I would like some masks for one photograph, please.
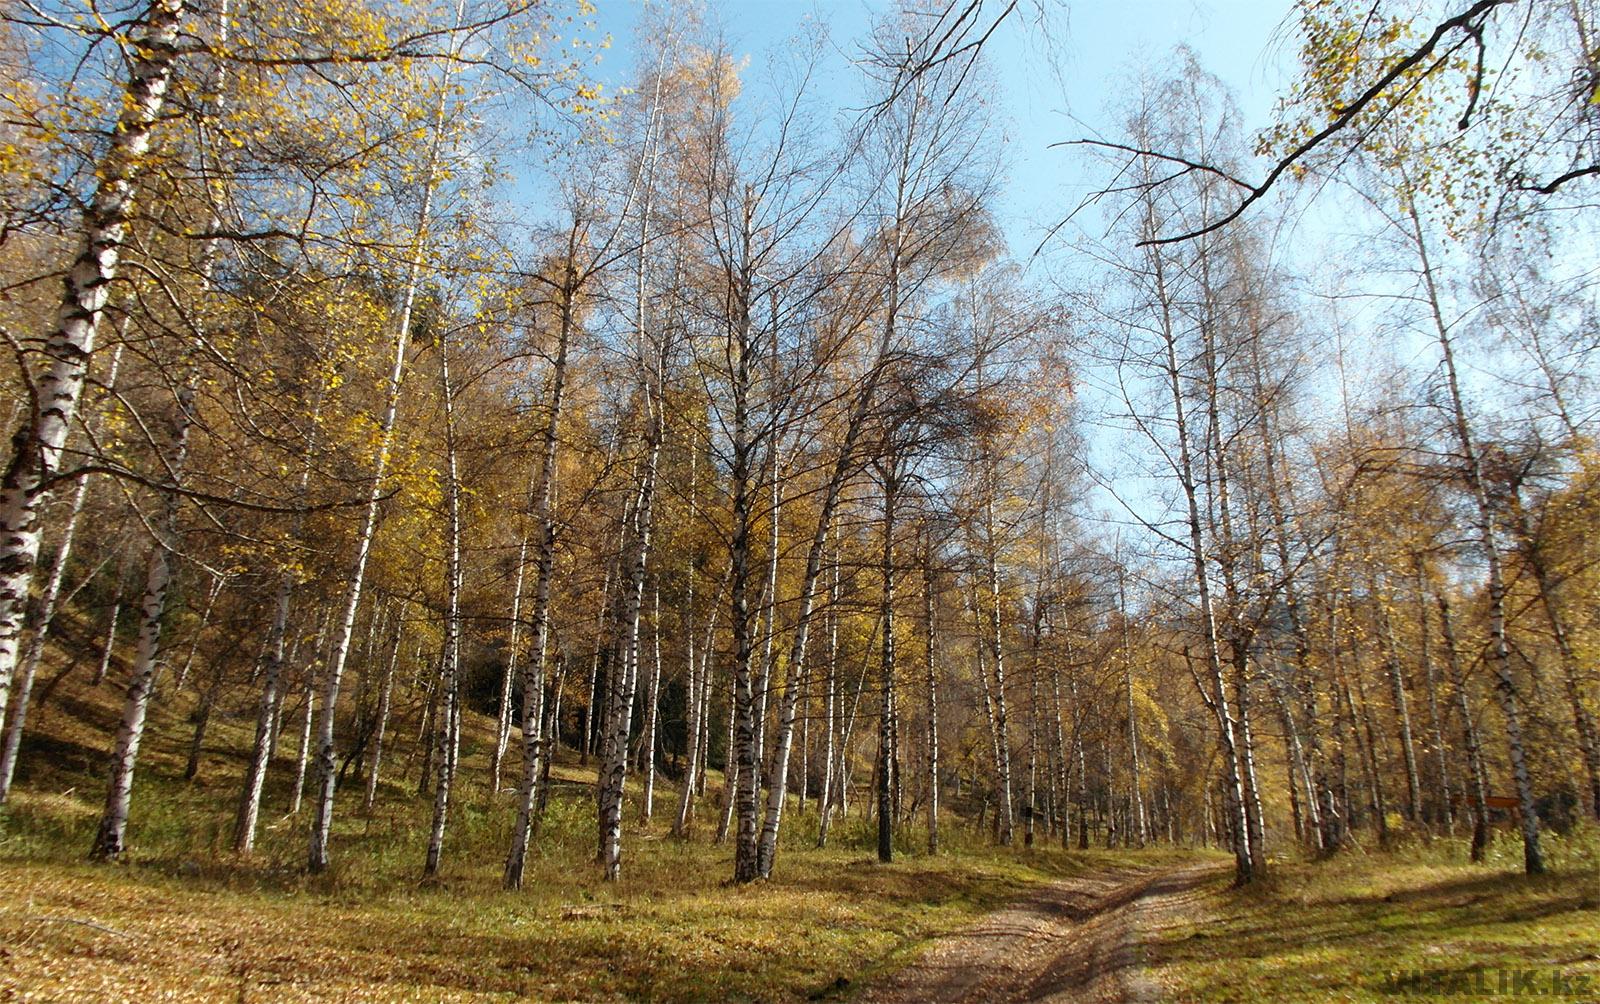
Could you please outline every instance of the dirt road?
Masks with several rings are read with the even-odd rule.
[[[937,1004],[1051,1001],[1133,1002],[1159,999],[1158,988],[1141,973],[1140,931],[1157,929],[1163,917],[1178,914],[1198,898],[1200,887],[1225,871],[1226,865],[1208,863],[1158,871],[1103,871],[1045,885],[1025,899],[935,943],[920,959],[863,992],[858,999],[871,1004]]]

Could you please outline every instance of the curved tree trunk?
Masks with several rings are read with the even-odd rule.
[[[130,73],[113,104],[120,109],[109,146],[95,167],[96,189],[83,214],[76,257],[67,272],[55,324],[45,341],[46,370],[35,379],[36,390],[26,423],[12,439],[14,452],[0,482],[0,724],[5,720],[24,616],[40,543],[39,510],[59,463],[82,394],[99,327],[128,234],[143,160],[151,148],[153,127],[161,115],[177,58],[177,36],[186,12],[185,0],[153,0],[128,32],[136,41],[125,49]]]
[[[702,754],[702,717],[705,712],[703,693],[709,682],[709,677],[697,667],[694,633],[695,629],[694,618],[696,573],[695,555],[692,549],[685,561],[686,597],[682,613],[683,632],[686,649],[685,669],[687,681],[686,708],[686,732],[688,747],[683,779],[671,832],[675,837],[684,838],[688,835],[694,795]],[[698,447],[692,435],[685,437],[690,456],[690,475],[688,491],[688,513],[684,526],[691,531],[697,525],[698,509]],[[705,650],[708,656],[714,638],[709,630]],[[714,631],[715,615],[710,622]]]

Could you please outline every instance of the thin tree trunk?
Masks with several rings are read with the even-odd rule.
[[[1003,789],[1000,780],[1004,773],[1005,754],[1001,730],[998,723],[991,681],[985,662],[985,652],[988,644],[984,637],[983,615],[977,596],[977,585],[974,581],[968,606],[974,617],[976,667],[982,699],[982,704],[989,742],[996,790]],[[999,840],[1000,815],[998,809],[995,817],[996,839]]]
[[[1026,799],[1024,811],[1025,846],[1033,847],[1036,835],[1036,818],[1038,814],[1038,754],[1039,704],[1038,676],[1040,665],[1040,649],[1042,644],[1043,614],[1042,597],[1036,594],[1033,615],[1028,673],[1028,688],[1029,692],[1026,741],[1027,757]]]
[[[513,716],[512,701],[520,648],[521,611],[528,545],[528,538],[525,534],[519,546],[511,612],[511,628],[505,669],[500,690],[497,724],[496,740],[491,760],[491,793],[498,793],[501,789],[501,772],[505,754],[508,747]]]
[[[811,722],[814,712],[812,694],[812,682],[813,678],[810,665],[802,672],[798,717],[800,731],[798,744],[800,760],[797,773],[798,790],[797,795],[797,809],[803,812],[810,793]]]
[[[1138,846],[1143,847],[1146,839],[1146,816],[1142,790],[1142,777],[1132,670],[1132,650],[1124,581],[1119,562],[1118,583],[1119,606],[1121,611],[1124,672],[1128,723],[1130,782],[1135,812],[1134,823]]]
[[[653,656],[647,691],[644,728],[641,746],[640,767],[643,777],[642,820],[647,823],[652,819],[656,765],[657,728],[659,716],[661,672],[660,617],[660,589],[658,582],[653,585],[652,602],[652,632]]]
[[[723,798],[719,824],[715,839],[717,846],[726,842],[732,823],[735,807],[739,767],[736,754],[737,738],[738,704],[736,692],[737,678],[731,675],[725,745]]]
[[[701,649],[697,686],[693,701],[691,727],[689,731],[690,752],[673,831],[676,836],[687,837],[696,794],[703,796],[709,737],[710,692],[713,675],[713,663],[715,631],[720,615],[720,589],[705,629],[705,639]],[[693,673],[695,668],[691,665],[688,669]],[[694,650],[691,638],[689,648]]]
[[[599,781],[599,829],[602,867],[605,879],[612,882],[620,878],[622,817],[628,759],[628,741],[638,677],[641,609],[651,542],[653,502],[663,427],[660,369],[658,365],[655,384],[645,388],[649,418],[646,467],[634,507],[631,563],[622,615],[623,657],[615,675],[622,685],[608,688],[607,711]]]
[[[366,781],[364,808],[370,812],[375,801],[392,703],[393,684],[403,635],[403,628],[407,602],[403,600],[395,619],[394,640],[390,649],[380,690],[372,743],[372,754]]]
[[[1375,817],[1375,823],[1380,843],[1387,843],[1389,836],[1387,816],[1387,801],[1383,785],[1382,765],[1379,760],[1376,732],[1359,662],[1354,669],[1355,688],[1353,697],[1348,680],[1345,685],[1346,698],[1353,720],[1359,724],[1358,741],[1364,736],[1370,799],[1369,806]]]
[[[994,527],[992,489],[985,496],[986,550],[986,563],[990,604],[988,643],[992,648],[994,676],[993,719],[996,737],[999,837],[1001,845],[1011,845],[1013,837],[1013,819],[1010,750],[1005,689],[1004,647],[1002,629],[1002,604],[999,580]]]
[[[933,555],[930,541],[924,565],[925,671],[927,695],[927,726],[928,732],[927,759],[929,793],[928,798],[928,853],[933,856],[939,852],[939,749],[938,684],[936,670],[936,637],[934,579],[932,568]]]
[[[273,609],[274,613],[267,644],[267,659],[261,682],[261,696],[258,704],[256,730],[235,820],[234,849],[236,853],[249,854],[253,850],[265,780],[276,745],[278,718],[283,699],[283,671],[285,663],[285,641],[292,598],[296,583],[293,572],[286,568],[280,571]],[[323,387],[319,386],[313,405],[299,477],[298,496],[303,498],[308,488],[323,400]],[[297,515],[293,535],[298,539],[303,533],[303,520]],[[290,658],[299,652],[297,645]],[[297,791],[302,781],[296,780]]]
[[[686,672],[688,679],[688,692],[686,696],[686,735],[687,747],[684,772],[671,831],[674,837],[684,838],[688,837],[696,785],[701,771],[702,747],[702,717],[707,709],[702,695],[708,684],[709,662],[703,667],[696,664],[692,614],[686,607],[684,615],[685,625],[684,635],[687,649]],[[710,653],[708,645],[704,651],[707,661]],[[692,599],[692,568],[690,594]]]
[[[1388,606],[1389,599],[1374,586],[1374,593],[1380,629],[1379,640],[1382,656],[1391,686],[1391,695],[1397,722],[1408,786],[1407,819],[1415,823],[1421,819],[1421,781],[1417,761],[1409,706]]]
[[[1468,783],[1473,821],[1473,833],[1470,852],[1472,862],[1481,862],[1484,858],[1487,845],[1489,823],[1486,788],[1486,771],[1483,765],[1481,743],[1472,712],[1454,633],[1448,600],[1441,590],[1436,598],[1440,613],[1442,637],[1449,671],[1463,725],[1463,731],[1468,761]]]
[[[778,730],[773,759],[773,773],[757,851],[758,871],[763,876],[769,876],[776,854],[776,845],[787,786],[788,764],[791,753],[796,710],[802,691],[818,580],[822,573],[833,516],[853,464],[857,437],[867,418],[883,363],[887,356],[894,336],[891,324],[880,342],[876,364],[855,401],[846,431],[818,509],[817,522],[808,550],[801,586],[789,659],[789,672],[778,717]]]
[[[896,662],[895,631],[895,595],[896,581],[893,548],[898,484],[898,458],[891,454],[885,462],[883,469],[884,509],[881,564],[882,590],[880,616],[883,626],[880,692],[880,721],[877,769],[877,854],[879,862],[890,863],[893,855],[893,810],[891,798],[895,774],[893,731]]]
[[[1256,876],[1265,872],[1266,860],[1264,815],[1257,772],[1250,686],[1250,661],[1243,650],[1235,653],[1234,661],[1238,735],[1240,742],[1241,771],[1246,802],[1245,817],[1250,843],[1250,851]]]
[[[112,754],[110,777],[104,809],[90,853],[92,858],[103,860],[119,857],[125,850],[125,833],[135,767],[147,716],[150,691],[159,648],[162,615],[170,577],[170,555],[167,541],[156,541],[152,546],[148,562],[140,632],[133,666]],[[168,504],[169,514],[163,532],[169,534],[175,522],[177,495],[170,495]]]
[[[1513,489],[1512,506],[1516,533],[1522,542],[1526,563],[1534,575],[1542,607],[1555,642],[1580,754],[1588,776],[1590,813],[1600,820],[1600,738],[1594,718],[1585,703],[1581,685],[1582,673],[1566,619],[1557,601],[1556,584],[1549,567],[1546,553],[1534,533],[1521,502],[1520,491]]]
[[[184,660],[174,684],[175,691],[182,691],[196,655],[201,638],[209,623],[216,599],[226,583],[226,576],[214,575],[201,616],[199,623],[190,639],[190,643]]]
[[[1312,782],[1310,797],[1313,817],[1318,823],[1315,836],[1317,849],[1325,853],[1336,849],[1342,842],[1341,823],[1326,771],[1320,738],[1320,724],[1315,683],[1310,677],[1310,641],[1301,610],[1296,569],[1290,554],[1288,538],[1290,524],[1285,498],[1290,489],[1289,483],[1279,469],[1279,451],[1271,421],[1272,412],[1263,379],[1263,366],[1260,354],[1261,339],[1258,335],[1251,343],[1253,384],[1257,399],[1258,425],[1265,468],[1266,495],[1274,545],[1283,582],[1284,603],[1295,644],[1293,671],[1287,684],[1299,694],[1306,738],[1306,771]]]
[[[1190,558],[1206,644],[1206,659],[1211,678],[1212,696],[1222,750],[1229,811],[1233,813],[1236,885],[1248,884],[1256,878],[1255,864],[1249,844],[1249,828],[1245,815],[1245,796],[1239,766],[1239,754],[1235,738],[1235,724],[1229,709],[1206,559],[1202,522],[1200,517],[1186,406],[1183,395],[1169,298],[1165,285],[1165,266],[1160,252],[1152,252],[1159,300],[1160,299],[1167,383],[1174,409],[1175,433],[1179,443],[1178,474],[1185,499]]]
[[[431,119],[431,137],[422,173],[422,197],[407,261],[405,280],[372,473],[363,520],[356,541],[356,553],[343,611],[335,626],[334,644],[325,668],[321,716],[317,738],[317,790],[308,848],[308,868],[314,873],[325,871],[329,864],[329,851],[336,781],[335,730],[340,687],[365,582],[365,573],[380,514],[380,504],[396,426],[417,293],[422,280],[423,256],[427,248],[445,136],[445,100],[462,40],[453,28],[439,95]],[[457,0],[455,27],[459,28],[463,18],[465,0]]]
[[[1436,775],[1439,786],[1437,793],[1438,807],[1437,818],[1443,821],[1449,834],[1454,835],[1455,821],[1453,803],[1454,794],[1444,734],[1444,728],[1438,696],[1438,686],[1432,653],[1427,598],[1422,561],[1417,559],[1417,590],[1419,633],[1419,657],[1423,667],[1429,716],[1430,742],[1434,750]]]
[[[305,670],[301,733],[289,810],[289,815],[297,815],[301,808],[312,739],[312,729],[315,699],[315,670],[322,661],[319,643],[319,655],[316,663],[307,666]]]
[[[695,786],[699,772],[702,753],[702,716],[704,712],[702,693],[709,681],[705,674],[698,671],[696,661],[694,616],[696,572],[695,553],[691,547],[685,561],[686,597],[682,612],[683,632],[686,649],[685,670],[687,679],[686,718],[687,759],[671,832],[675,837],[684,838],[688,836]],[[684,438],[690,457],[690,474],[688,490],[688,512],[684,527],[692,532],[698,522],[698,445],[691,433]],[[712,639],[708,631],[707,653],[710,649]]]
[[[762,655],[754,686],[756,707],[755,718],[755,755],[758,779],[766,762],[767,734],[766,730],[767,714],[773,682],[776,626],[780,519],[782,500],[779,478],[781,460],[775,437],[769,453],[771,507],[768,547],[769,552],[762,615]],[[769,786],[778,787],[777,780],[774,776],[766,781]]]
[[[604,575],[599,607],[595,617],[594,642],[588,680],[587,695],[583,717],[583,736],[580,752],[580,765],[587,765],[589,755],[597,750],[599,734],[599,722],[594,710],[598,695],[599,670],[605,632],[605,618],[610,605],[610,592],[613,570],[608,560]]]
[[[106,801],[90,854],[93,859],[104,860],[120,857],[126,849],[125,835],[134,771],[143,736],[159,651],[166,598],[171,581],[171,557],[177,546],[180,497],[174,490],[166,493],[161,521],[148,558],[140,627],[134,662],[114,746]],[[171,418],[165,466],[174,486],[181,482],[188,457],[190,429],[193,423],[193,382],[182,379]]]
[[[100,660],[92,680],[92,685],[98,687],[103,683],[109,671],[110,665],[115,655],[115,646],[126,581],[128,554],[125,550],[118,564],[118,574],[113,594],[114,598],[108,618],[107,627]]]
[[[1077,783],[1074,797],[1078,819],[1078,849],[1087,850],[1089,846],[1088,800],[1087,783],[1087,766],[1083,735],[1083,710],[1079,695],[1077,667],[1072,660],[1070,644],[1066,651],[1069,674],[1069,696],[1072,706],[1072,732],[1074,753],[1077,769]]]
[[[438,672],[428,683],[425,690],[425,706],[417,739],[417,748],[421,753],[422,759],[419,771],[416,792],[418,798],[426,797],[429,789],[429,779],[433,776],[435,755],[438,749],[438,713],[441,694],[442,672]],[[441,644],[439,667],[445,656],[445,648]],[[418,656],[419,662],[421,654],[419,650]]]
[[[837,759],[835,745],[837,732],[838,690],[837,660],[838,656],[838,629],[837,606],[839,591],[839,568],[837,535],[835,531],[835,546],[830,569],[827,621],[828,637],[824,690],[824,747],[819,798],[819,821],[818,848],[825,846],[833,806],[836,796],[835,776]]]
[[[439,343],[441,384],[445,425],[447,530],[445,635],[441,664],[441,682],[445,727],[438,730],[438,772],[430,834],[424,869],[425,877],[437,874],[441,859],[450,798],[456,772],[459,747],[460,695],[460,598],[462,582],[461,557],[462,526],[455,426],[454,389],[450,375],[448,340],[442,336]]]
[[[1059,780],[1059,801],[1061,846],[1064,851],[1070,847],[1073,820],[1068,811],[1068,800],[1072,787],[1072,763],[1067,746],[1061,697],[1060,676],[1059,671],[1052,673],[1052,704],[1055,723],[1055,745],[1057,753],[1057,768]],[[1063,660],[1071,660],[1070,643],[1064,646]]]
[[[221,689],[224,675],[223,664],[219,661],[213,668],[211,678],[195,712],[195,725],[183,777],[187,781],[191,781],[197,776],[203,749],[203,744],[218,693]]]
[[[1413,226],[1423,282],[1444,365],[1455,432],[1475,506],[1480,543],[1486,560],[1489,619],[1489,660],[1496,677],[1495,691],[1503,716],[1510,760],[1519,800],[1521,830],[1524,844],[1524,870],[1531,875],[1545,871],[1540,842],[1540,828],[1530,774],[1527,766],[1518,691],[1512,671],[1510,646],[1506,636],[1506,590],[1494,510],[1485,487],[1479,453],[1471,433],[1466,409],[1458,378],[1451,333],[1446,324],[1421,222],[1414,200],[1407,200],[1407,209]]]

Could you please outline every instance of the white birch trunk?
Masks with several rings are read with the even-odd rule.
[[[131,548],[125,547],[118,561],[117,577],[113,593],[113,599],[103,643],[101,657],[92,680],[92,685],[98,687],[103,683],[109,671],[110,665],[115,656],[116,640],[130,560]]]
[[[9,716],[0,715],[4,725],[3,745],[0,749],[0,806],[7,802],[24,732],[36,674],[59,602],[79,522],[93,477],[86,475],[77,481],[46,586],[39,603],[38,614],[28,646],[24,653],[15,683]],[[109,394],[114,394],[124,345],[120,341],[113,351],[105,382]]]
[[[834,777],[835,773],[838,696],[838,623],[836,606],[839,594],[839,569],[837,535],[835,530],[835,547],[830,569],[827,620],[828,639],[823,700],[824,747],[818,800],[819,816],[818,847],[825,846],[829,820],[835,793]]]
[[[177,32],[186,12],[185,0],[153,0],[129,33],[136,39],[127,49],[129,75],[116,97],[120,111],[110,146],[96,166],[97,187],[82,217],[78,254],[68,271],[55,325],[45,341],[46,368],[35,380],[33,405],[25,426],[14,436],[15,451],[0,482],[0,724],[5,720],[24,616],[40,542],[39,507],[57,470],[83,390],[100,323],[129,230],[143,159],[150,151],[153,127],[161,114],[177,57]]]
[[[622,818],[628,760],[628,741],[638,677],[640,619],[651,535],[653,502],[660,441],[659,410],[665,405],[658,399],[651,408],[657,412],[648,446],[649,455],[634,511],[633,550],[621,621],[624,634],[622,660],[614,676],[621,684],[608,689],[603,758],[600,773],[599,830],[603,875],[608,882],[620,879]]]
[[[705,709],[702,695],[709,681],[705,674],[697,671],[694,632],[695,581],[695,555],[691,549],[685,561],[686,597],[683,614],[688,692],[686,700],[688,711],[686,726],[688,743],[687,760],[672,829],[673,835],[680,838],[687,837],[701,755],[702,717]],[[692,434],[684,437],[690,453],[690,476],[688,490],[688,513],[685,527],[692,532],[697,524],[698,510],[698,447]],[[712,640],[708,635],[707,652]]]
[[[242,789],[235,821],[234,851],[247,855],[252,851],[259,819],[260,803],[265,781],[276,744],[276,732],[284,694],[285,642],[295,584],[293,572],[284,569],[280,574],[274,602],[274,616],[268,639],[266,664],[262,676],[255,735]],[[323,400],[322,388],[318,388],[313,405],[300,472],[297,497],[304,498],[308,487],[317,439],[316,433]],[[293,535],[300,538],[304,521],[297,515]],[[297,646],[291,652],[291,659],[298,650]]]
[[[134,773],[148,712],[149,698],[160,649],[160,640],[166,597],[171,580],[171,557],[176,544],[179,495],[168,493],[159,538],[153,542],[147,564],[145,588],[136,653],[112,755],[109,783],[102,816],[90,853],[93,858],[103,860],[118,858],[126,849],[125,835]],[[179,399],[167,464],[174,480],[180,479],[187,457],[188,429],[192,421],[192,391]]]
[[[447,549],[447,603],[441,681],[445,727],[439,730],[438,771],[431,828],[423,875],[432,876],[438,872],[459,750],[460,696],[459,670],[460,660],[460,598],[462,585],[460,480],[458,470],[454,405],[454,388],[451,381],[447,339],[440,338],[440,366],[445,425],[446,455]]]
[[[1167,382],[1174,410],[1175,431],[1179,447],[1177,472],[1185,498],[1189,554],[1203,627],[1207,666],[1211,677],[1213,710],[1217,719],[1227,793],[1227,806],[1233,821],[1236,884],[1245,885],[1256,877],[1250,844],[1243,783],[1240,774],[1240,757],[1235,738],[1235,724],[1229,708],[1208,571],[1185,404],[1165,281],[1164,262],[1159,252],[1151,254],[1160,302]]]
[[[893,743],[896,663],[895,626],[895,597],[896,581],[893,548],[898,484],[898,458],[891,455],[883,466],[884,493],[883,532],[881,563],[882,594],[880,604],[880,616],[883,627],[881,655],[880,706],[877,767],[877,854],[879,862],[890,863],[893,855],[893,818],[892,793],[896,774]]]
[[[299,814],[303,803],[304,787],[308,771],[314,717],[315,695],[315,667],[307,666],[306,673],[300,739],[296,761],[296,767],[288,812],[290,816]]]
[[[541,764],[545,656],[549,632],[549,604],[553,565],[554,531],[552,511],[557,470],[557,449],[566,380],[569,348],[575,322],[573,301],[582,285],[570,259],[560,287],[558,345],[550,376],[549,411],[542,434],[540,466],[534,491],[535,581],[531,618],[533,654],[523,670],[522,767],[512,841],[503,873],[503,885],[510,890],[522,887],[528,843],[532,833]]]
[[[653,650],[652,666],[647,689],[644,729],[641,746],[640,767],[643,775],[642,820],[647,823],[651,820],[653,809],[657,731],[659,714],[661,671],[660,620],[660,592],[658,583],[654,585],[652,609],[653,613],[652,628]]]
[[[897,337],[899,308],[899,249],[897,243],[891,253],[887,313],[872,364],[852,405],[841,444],[821,500],[814,534],[809,546],[801,587],[784,698],[779,710],[778,732],[765,814],[756,849],[756,870],[762,877],[771,875],[786,792],[795,716],[802,683],[818,579],[822,571],[828,535],[841,494],[856,460],[857,442],[877,400],[877,390]],[[769,572],[769,589],[776,591],[777,522],[781,497],[775,479],[773,489],[772,563]],[[757,719],[756,764],[761,764],[760,719]],[[770,651],[772,627],[771,609],[769,605],[767,643]],[[764,716],[765,700],[757,706]],[[776,604],[775,596],[769,596],[769,603]]]
[[[1131,791],[1135,812],[1132,820],[1137,846],[1144,847],[1147,834],[1145,806],[1142,793],[1142,778],[1132,668],[1133,655],[1130,635],[1124,582],[1119,563],[1118,586],[1119,606],[1122,617],[1122,641],[1126,706],[1128,721],[1128,731],[1130,778]]]
[[[986,566],[989,600],[987,644],[991,647],[994,674],[993,713],[999,820],[999,841],[1001,845],[1010,845],[1013,840],[1013,813],[1009,731],[1007,717],[1004,647],[1002,627],[1002,600],[999,582],[993,512],[993,494],[992,489],[985,496]]]
[[[396,620],[394,640],[389,653],[379,695],[371,759],[367,775],[364,808],[370,812],[375,801],[392,704],[393,683],[397,667],[403,632],[403,625],[406,609],[406,601],[402,601]]]
[[[216,599],[225,585],[227,576],[214,575],[201,616],[199,623],[191,637],[185,658],[174,683],[174,691],[181,691],[185,685],[202,637],[209,623]]]
[[[519,547],[511,613],[511,627],[506,664],[500,691],[495,748],[492,754],[490,776],[492,794],[501,791],[501,773],[504,757],[508,747],[513,716],[511,704],[520,652],[520,623],[528,544],[528,537],[524,536]]]
[[[191,431],[196,420],[195,398],[200,379],[197,358],[204,340],[205,316],[218,249],[216,238],[208,238],[201,244],[199,268],[199,308],[192,324],[201,334],[183,345],[177,365],[177,384],[162,461],[166,480],[161,518],[149,554],[136,653],[114,747],[105,806],[90,854],[96,860],[116,859],[126,850],[126,828],[135,768],[157,674],[166,600],[172,577],[171,562],[179,547],[180,492],[189,458]],[[205,178],[211,203],[207,223],[208,234],[220,226],[222,195],[220,177]],[[218,7],[217,45],[226,44],[229,12],[226,1]],[[210,704],[209,695],[201,710],[196,746],[204,728]],[[220,67],[212,87],[220,94],[222,81]],[[173,59],[169,59],[162,74],[170,78]],[[201,149],[206,148],[203,122]],[[152,18],[161,5],[151,5]]]

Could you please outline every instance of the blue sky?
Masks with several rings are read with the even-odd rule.
[[[996,100],[1008,133],[1008,183],[997,211],[1018,255],[1027,255],[1038,244],[1039,228],[1076,203],[1094,179],[1083,176],[1081,158],[1049,144],[1099,132],[1112,137],[1119,131],[1108,111],[1121,85],[1140,67],[1156,64],[1179,43],[1193,48],[1204,66],[1233,88],[1248,130],[1266,126],[1293,59],[1292,47],[1274,41],[1290,8],[1289,2],[1250,0],[1044,0],[1049,38],[1037,25],[1034,0],[1025,0],[989,43],[988,52],[1001,89]],[[721,0],[710,7],[736,51],[748,56],[753,74],[782,47],[804,21],[814,18],[826,23],[836,55],[822,86],[836,88],[840,107],[851,105],[848,61],[876,15],[893,8],[883,0]],[[643,0],[597,0],[596,28],[612,34],[615,43],[595,71],[610,91],[632,80],[632,36]]]

